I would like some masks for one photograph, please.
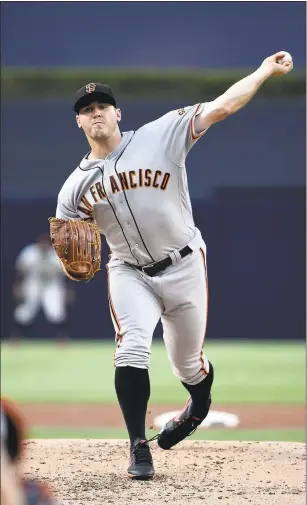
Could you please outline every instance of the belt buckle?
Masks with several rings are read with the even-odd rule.
[[[149,269],[149,270],[153,267],[154,263],[149,263],[151,264],[148,264],[144,266],[143,265],[141,269],[142,273],[144,273],[146,275],[148,275],[144,269]]]

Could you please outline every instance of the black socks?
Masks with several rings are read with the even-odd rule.
[[[115,371],[115,387],[118,400],[125,420],[131,443],[137,438],[146,439],[145,430],[145,425],[147,406],[150,395],[150,387],[149,374],[147,369],[142,369],[128,366],[126,367],[117,367]]]
[[[150,383],[148,370],[128,366],[126,367],[117,367],[115,371],[115,387],[118,400],[125,420],[131,443],[136,439],[146,439],[145,426],[147,406],[150,395]],[[193,416],[202,418],[208,414],[208,400],[214,376],[214,372],[212,364],[210,363],[209,374],[199,383],[195,385],[190,385],[182,383],[191,395],[193,402]]]
[[[196,417],[202,418],[207,415],[208,411],[208,400],[210,392],[214,377],[214,370],[212,365],[209,361],[209,374],[199,383],[195,385],[190,385],[182,382],[183,386],[187,389],[191,396],[193,403],[193,414]]]

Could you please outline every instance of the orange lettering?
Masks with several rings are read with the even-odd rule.
[[[152,171],[150,169],[146,169],[145,172],[145,178],[146,182],[143,184],[147,187],[151,186],[151,175]]]
[[[154,188],[158,188],[159,186],[157,182],[158,177],[163,174],[162,173],[162,172],[158,170],[156,170],[156,171],[153,182],[153,186]]]
[[[97,182],[95,185],[98,195],[100,199],[105,199],[106,197],[101,184],[100,182]]]
[[[90,202],[89,202],[85,196],[82,196],[81,201],[85,206],[87,208],[90,210],[92,210],[92,206]]]
[[[136,188],[137,186],[137,185],[134,181],[133,183],[133,178],[136,174],[135,171],[129,171],[129,175],[130,185],[131,188]]]
[[[114,176],[110,176],[110,181],[111,187],[113,194],[119,192],[120,190],[120,188],[119,188],[115,179]]]
[[[126,173],[124,172],[120,173],[118,175],[120,182],[122,190],[124,191],[129,189],[129,186]]]
[[[92,186],[90,188],[91,195],[92,195],[95,202],[99,201],[98,200],[96,196],[95,188],[96,187]]]
[[[161,190],[165,190],[167,186],[170,179],[170,173],[165,173],[165,175],[164,176],[161,184],[160,187]]]

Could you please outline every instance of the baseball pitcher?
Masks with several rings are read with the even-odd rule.
[[[201,424],[209,412],[214,371],[203,351],[208,309],[208,288],[206,246],[200,232],[194,224],[188,188],[185,162],[188,152],[212,125],[235,113],[249,102],[266,79],[287,74],[294,66],[283,51],[266,58],[257,70],[232,86],[222,95],[210,102],[196,104],[171,111],[134,131],[120,132],[121,113],[111,88],[104,84],[90,83],[77,91],[74,106],[77,125],[86,135],[90,149],[66,181],[59,193],[56,217],[50,220],[52,241],[67,274],[75,280],[89,279],[99,270],[101,244],[97,232],[105,235],[111,254],[107,267],[110,311],[116,334],[115,375],[115,388],[129,435],[131,447],[128,474],[131,478],[150,479],[154,474],[153,462],[145,431],[146,410],[150,394],[149,366],[153,331],[161,318],[164,340],[173,372],[190,395],[181,414],[167,423],[156,438],[161,449],[169,449],[189,435]]]

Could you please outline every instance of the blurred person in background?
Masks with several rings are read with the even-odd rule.
[[[25,478],[22,474],[22,466],[24,451],[24,444],[26,433],[25,421],[16,405],[12,401],[2,397],[1,400],[1,505],[61,505],[55,499],[49,487],[35,479],[29,478]]]
[[[1,505],[25,505],[24,496],[19,483],[16,470],[9,455],[7,442],[8,438],[8,425],[7,418],[4,412],[3,406],[1,400],[1,449],[0,455],[1,457]]]
[[[67,341],[66,329],[67,311],[67,305],[73,302],[73,291],[67,287],[66,277],[62,270],[60,262],[52,246],[49,234],[41,234],[35,243],[25,246],[21,251],[17,257],[15,266],[16,272],[16,278],[13,288],[13,295],[17,303],[14,313],[15,328],[13,338],[16,343],[22,338],[31,338],[33,335],[33,323],[40,309],[42,308],[46,319],[52,327],[52,336],[58,343]]]

